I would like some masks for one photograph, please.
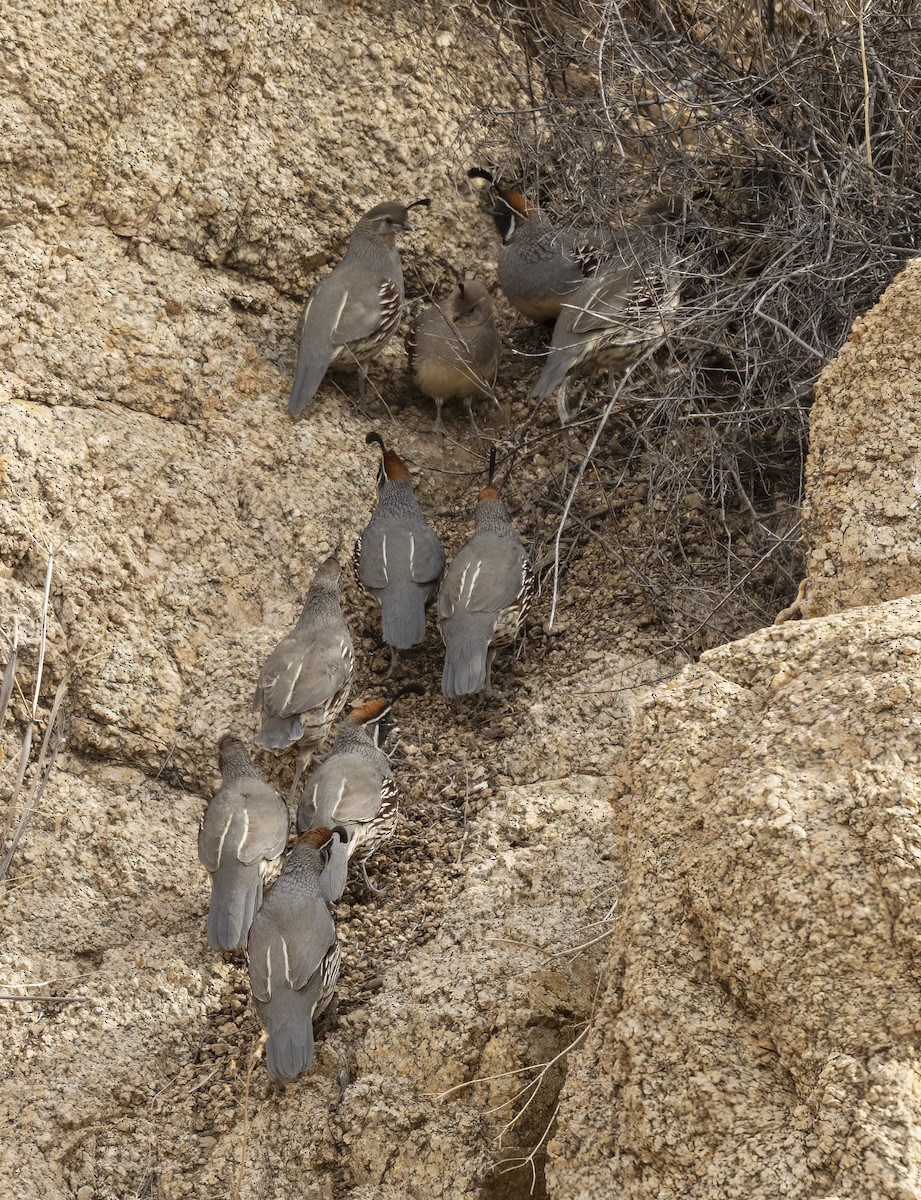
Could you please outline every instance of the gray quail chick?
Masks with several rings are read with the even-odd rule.
[[[287,843],[289,823],[288,807],[278,794],[257,775],[242,740],[226,734],[219,742],[219,757],[223,783],[207,805],[199,826],[198,851],[200,860],[211,874],[211,893],[207,929],[208,943],[212,950],[232,950],[244,947],[256,911],[261,903],[264,877],[274,863],[280,859]]]
[[[483,284],[473,278],[459,283],[444,301],[428,305],[414,322],[407,343],[410,364],[420,390],[435,401],[436,409],[435,431],[440,441],[443,437],[442,408],[445,401],[463,398],[473,431],[479,433],[473,414],[472,396],[487,396],[497,403],[494,392],[500,353],[500,338],[495,323],[491,297]]]
[[[256,744],[265,749],[280,752],[295,744],[301,746],[292,792],[305,766],[323,743],[346,702],[352,679],[354,660],[352,639],[341,609],[339,590],[341,567],[335,557],[330,557],[317,569],[297,624],[270,654],[261,670],[252,706],[261,716],[261,727],[255,738]]]
[[[379,485],[378,503],[367,526],[355,545],[355,564],[358,581],[380,602],[383,640],[392,647],[391,672],[398,652],[420,644],[425,639],[425,607],[434,597],[445,566],[445,555],[440,541],[421,510],[415,497],[409,471],[403,459],[391,449],[386,448],[380,435],[372,431],[366,437],[367,444],[378,443],[383,453],[383,476]]]
[[[299,343],[296,372],[288,406],[291,417],[298,417],[312,401],[328,369],[342,355],[344,364],[357,363],[361,369],[360,386],[363,399],[366,381],[366,364],[379,354],[399,325],[404,301],[404,283],[400,257],[395,245],[397,233],[411,228],[408,215],[410,208],[431,203],[426,198],[407,206],[390,201],[370,209],[357,223],[342,261],[314,287],[297,326]]]
[[[391,700],[373,699],[356,708],[341,721],[335,743],[329,757],[307,777],[297,811],[297,827],[299,831],[317,824],[341,826],[348,832],[348,857],[357,856],[366,887],[375,894],[380,892],[369,880],[366,865],[369,858],[394,832],[398,820],[397,787],[387,755],[380,749],[375,732],[391,707]]]
[[[340,952],[334,925],[327,906],[340,898],[346,882],[348,855],[346,831],[342,829],[313,828],[298,838],[285,862],[283,870],[256,915],[248,938],[247,955],[252,996],[268,1037],[265,1048],[266,1065],[271,1078],[288,1083],[311,1065],[314,1051],[313,1019],[325,1010],[333,996],[339,972]]]
[[[525,614],[532,590],[532,575],[527,555],[496,489],[491,485],[481,490],[475,508],[475,534],[458,553],[446,571],[438,595],[438,622],[446,650],[442,681],[443,695],[451,697],[491,690],[491,668],[497,649],[514,641]]]

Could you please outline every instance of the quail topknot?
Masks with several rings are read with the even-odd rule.
[[[219,758],[223,782],[206,807],[199,826],[198,851],[200,860],[211,874],[211,896],[207,928],[208,944],[213,949],[231,950],[244,947],[256,911],[262,898],[263,880],[270,867],[281,858],[288,839],[289,819],[287,806],[278,794],[257,775],[242,740],[226,734],[219,742]]]
[[[397,788],[388,757],[380,748],[380,724],[390,710],[392,701],[380,698],[367,701],[342,719],[331,754],[307,777],[297,811],[297,827],[299,831],[318,824],[341,826],[348,832],[348,857],[357,856],[366,887],[375,894],[380,891],[369,881],[366,865],[369,858],[381,844],[393,834],[398,819]]]
[[[315,751],[321,747],[346,702],[352,679],[354,660],[352,639],[341,609],[339,590],[341,566],[334,556],[321,563],[314,577],[297,623],[270,654],[261,670],[252,706],[261,715],[261,727],[255,738],[256,744],[265,749],[278,751],[299,743],[300,751],[292,792],[296,789],[301,773]]]
[[[497,403],[494,391],[499,361],[500,341],[494,318],[492,300],[485,286],[474,278],[459,282],[444,301],[426,306],[414,322],[407,341],[410,364],[420,390],[435,401],[436,409],[435,433],[443,439],[442,407],[446,400],[464,399],[471,427],[478,433],[472,406],[473,396],[485,396]]]
[[[249,936],[247,952],[251,991],[268,1037],[265,1048],[266,1066],[271,1077],[287,1083],[311,1065],[314,1051],[313,1019],[325,1010],[333,995],[339,972],[340,954],[334,923],[326,906],[338,900],[345,886],[348,859],[347,836],[345,829],[313,828],[298,838],[285,862],[283,870],[256,915]]]
[[[424,515],[415,497],[409,471],[403,459],[394,451],[386,447],[380,435],[373,431],[367,435],[366,443],[379,445],[384,456],[377,505],[368,524],[356,543],[355,552],[356,573],[360,583],[380,602],[383,639],[392,649],[391,671],[395,663],[397,652],[420,644],[425,639],[425,607],[434,596],[445,567],[445,555],[440,541]]]
[[[438,595],[438,622],[446,650],[442,681],[442,693],[449,698],[491,689],[491,668],[497,649],[514,641],[529,602],[532,588],[532,576],[528,557],[495,487],[490,485],[480,491],[475,511],[475,533],[457,554],[445,573]],[[495,460],[494,451],[491,457],[490,479]]]
[[[397,232],[410,229],[409,209],[431,203],[423,198],[407,206],[393,202],[381,203],[364,214],[356,225],[343,260],[313,289],[300,319],[298,331],[299,343],[296,372],[288,406],[291,417],[298,417],[313,399],[329,367],[344,354],[344,363],[357,363],[360,369],[360,388],[363,397],[366,379],[365,365],[379,353],[399,325],[404,301],[404,284],[400,257],[395,245]]]

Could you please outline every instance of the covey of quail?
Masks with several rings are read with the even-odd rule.
[[[680,281],[665,238],[659,235],[651,216],[646,227],[637,226],[623,241],[619,254],[567,297],[556,321],[546,362],[530,393],[531,398],[545,398],[555,393],[561,424],[566,425],[572,416],[567,401],[567,384],[575,372],[597,368],[608,369],[610,387],[665,335],[668,314],[678,307]]]
[[[287,806],[278,794],[257,775],[242,740],[226,734],[219,742],[219,759],[222,776],[222,785],[209,802],[200,822],[198,840],[199,859],[211,874],[211,896],[207,928],[208,944],[214,950],[231,950],[244,947],[256,911],[261,903],[264,877],[273,864],[279,861],[287,843],[289,818]]]
[[[523,619],[531,595],[532,577],[528,557],[495,487],[490,484],[480,492],[475,511],[475,532],[448,567],[439,590],[437,608],[439,626],[446,649],[441,689],[446,697],[455,697],[491,689],[491,668],[497,649],[513,642]]]
[[[261,727],[255,738],[256,744],[265,749],[280,752],[297,743],[300,749],[293,790],[312,755],[322,745],[345,704],[351,684],[354,664],[353,643],[341,609],[339,590],[341,566],[334,556],[321,563],[314,577],[297,624],[270,654],[261,670],[252,706],[261,716]]]
[[[404,299],[404,281],[396,240],[398,233],[411,228],[408,210],[431,202],[425,198],[406,206],[391,201],[372,208],[357,223],[342,261],[314,289],[300,318],[297,366],[287,411],[296,418],[309,406],[330,366],[339,359],[340,365],[358,364],[360,371],[360,390],[363,397],[366,379],[365,365],[378,355],[400,324]]]
[[[366,886],[375,894],[380,891],[369,881],[366,864],[368,859],[395,830],[398,816],[397,789],[388,757],[380,747],[380,724],[391,708],[391,700],[381,698],[368,701],[352,711],[341,722],[331,754],[307,778],[297,811],[297,827],[299,831],[318,824],[341,826],[348,832],[348,857],[357,856]]]
[[[440,440],[443,436],[442,407],[445,402],[457,399],[464,400],[471,427],[478,433],[472,406],[472,397],[487,397],[498,403],[494,392],[499,360],[500,340],[494,317],[491,297],[483,284],[473,278],[459,283],[444,301],[426,306],[413,324],[407,342],[410,365],[420,390],[435,401],[436,409],[435,431]]]
[[[339,899],[345,886],[348,860],[347,835],[344,829],[312,828],[297,839],[276,882],[269,891],[254,920],[247,947],[251,991],[266,1032],[265,1060],[270,1076],[286,1083],[311,1066],[314,1050],[313,1020],[329,1006],[339,974],[340,954],[335,928],[327,906]]]
[[[491,211],[502,241],[498,257],[498,282],[509,302],[528,319],[536,323],[555,320],[565,299],[598,267],[604,256],[608,238],[601,230],[557,228],[532,205],[517,188],[505,187],[496,180],[491,173],[480,168],[471,168],[468,177],[483,179],[491,184],[497,197],[495,206]]]
[[[383,453],[382,474],[379,485],[378,502],[370,521],[356,543],[355,552],[356,573],[360,584],[380,602],[383,640],[392,648],[391,670],[398,652],[422,643],[425,637],[425,607],[434,597],[445,566],[445,555],[440,541],[424,515],[415,497],[408,466],[396,452],[386,447],[380,435],[372,431],[366,438],[368,444],[378,443]]]

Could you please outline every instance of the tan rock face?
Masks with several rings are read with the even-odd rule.
[[[619,914],[622,941],[612,961],[612,978],[584,1054],[568,1080],[557,1134],[549,1149],[549,1195],[562,1197],[911,1196],[919,1194],[919,991],[917,925],[921,881],[921,601],[911,599],[769,630],[711,652],[645,701],[631,751],[635,790],[619,814],[627,876]]]
[[[8,215],[0,232],[0,467],[0,553],[12,612],[35,613],[49,543],[57,554],[47,692],[68,662],[75,674],[69,739],[73,748],[161,771],[167,761],[181,779],[201,781],[211,769],[199,746],[245,715],[261,658],[293,621],[315,564],[338,544],[347,553],[367,514],[377,462],[362,444],[367,424],[333,383],[324,388],[308,420],[294,427],[282,410],[293,370],[298,303],[325,265],[336,262],[361,211],[386,198],[434,197],[402,245],[410,295],[493,257],[492,233],[473,200],[456,194],[454,157],[429,158],[447,144],[461,157],[466,106],[508,87],[497,64],[446,75],[438,65],[464,30],[446,17],[437,54],[418,55],[427,30],[383,6],[298,14],[253,13],[235,3],[159,5],[155,19],[115,6],[41,13],[23,8],[5,13],[7,58],[17,83],[3,111],[8,170],[0,187]],[[395,339],[373,373],[385,394],[402,373],[402,348]]]
[[[463,269],[494,277],[495,237],[475,205],[457,193],[473,111],[515,100],[506,43],[493,58],[452,9],[416,12],[385,4],[254,9],[228,0],[196,4],[7,7],[0,16],[6,96],[0,101],[6,169],[0,182],[0,624],[19,621],[23,688],[11,715],[22,720],[33,679],[48,544],[56,556],[43,702],[69,669],[68,746],[3,887],[2,987],[5,1070],[0,1194],[114,1200],[130,1195],[258,1200],[515,1200],[531,1193],[556,1197],[907,1197],[921,1194],[917,1173],[918,669],[921,617],[912,601],[772,630],[712,653],[670,686],[661,681],[639,714],[628,772],[623,763],[635,687],[671,673],[629,616],[610,559],[572,563],[558,640],[542,639],[539,614],[521,663],[496,662],[507,700],[449,706],[434,694],[408,704],[395,765],[405,810],[395,842],[371,866],[392,888],[379,902],[350,887],[336,913],[343,945],[342,1018],[320,1039],[315,1070],[289,1089],[272,1088],[255,1053],[258,1034],[241,965],[209,954],[203,938],[208,885],[195,854],[195,825],[211,782],[217,733],[246,723],[257,666],[292,621],[317,561],[341,543],[342,558],[367,515],[378,458],[362,442],[369,422],[333,384],[324,386],[307,420],[293,426],[284,414],[300,299],[340,253],[356,216],[382,198],[434,197],[403,245],[409,294],[445,289]],[[906,271],[825,378],[816,411],[809,515],[816,612],[910,590],[918,539],[907,455],[918,440],[910,402],[918,268]],[[382,425],[411,457],[426,506],[455,549],[470,531],[470,480],[483,455],[434,450],[429,408]],[[374,687],[375,622],[349,583],[346,600],[360,655],[356,690]],[[371,373],[385,401],[402,392],[403,354],[395,342]],[[5,799],[22,725],[2,730],[0,800]],[[439,653],[430,643],[412,665],[434,681]]]
[[[811,418],[811,448],[807,470],[807,492],[803,518],[809,580],[807,614],[819,615],[921,592],[921,332],[917,318],[921,299],[921,260],[913,260],[887,290],[878,305],[855,324],[847,345],[820,378]]]

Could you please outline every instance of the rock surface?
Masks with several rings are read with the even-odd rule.
[[[847,344],[819,380],[811,418],[811,452],[808,460],[806,501],[803,515],[809,583],[805,611],[810,617],[921,592],[921,379],[921,332],[917,317],[921,295],[921,259],[912,260],[870,312],[856,321]]]
[[[635,787],[618,811],[625,876],[607,988],[585,1047],[567,1078],[558,1128],[548,1150],[549,1195],[559,1197],[907,1197],[921,1195],[918,921],[921,883],[921,599],[910,599],[770,629],[710,652],[644,701],[629,753]]]
[[[241,962],[209,954],[203,937],[208,885],[195,853],[195,824],[214,780],[214,739],[228,725],[252,729],[247,707],[259,662],[293,619],[316,562],[341,542],[342,558],[367,515],[377,463],[348,383],[324,385],[306,422],[284,416],[299,300],[340,253],[355,217],[385,196],[434,198],[403,249],[410,295],[443,288],[465,267],[494,278],[495,237],[474,204],[458,190],[478,108],[515,102],[515,53],[497,29],[439,6],[406,13],[372,1],[303,11],[200,0],[193,6],[8,7],[0,15],[4,77],[0,244],[0,627],[19,626],[22,683],[0,741],[0,801],[8,795],[35,673],[48,545],[55,562],[40,719],[69,671],[67,745],[4,883],[0,1017],[7,1054],[1,1093],[0,1194],[48,1200],[219,1200],[516,1200],[520,1197],[920,1197],[917,1094],[918,710],[921,613],[912,599],[765,631],[710,653],[676,678],[625,567],[597,543],[568,567],[557,633],[543,631],[550,597],[538,597],[521,660],[496,660],[497,699],[449,705],[436,694],[401,701],[394,761],[404,811],[396,838],[371,864],[388,893],[377,901],[352,884],[335,911],[344,951],[339,1017],[319,1039],[316,1069],[288,1089],[268,1085]],[[920,276],[910,267],[826,375],[816,410],[808,521],[816,613],[911,591],[918,527],[909,494],[919,412],[903,388],[920,361],[908,316]],[[411,459],[420,497],[453,551],[464,541],[485,455],[476,443],[434,445],[431,408],[405,392],[402,349],[394,342],[371,374],[391,409],[373,401],[374,419]],[[359,653],[355,695],[385,690],[376,614],[349,582],[345,597]],[[557,465],[547,457],[511,478],[504,496],[539,560],[545,535],[532,500]],[[435,681],[441,657],[433,640],[406,662],[406,674]],[[261,757],[260,768],[285,787],[291,764]],[[891,555],[866,531],[883,523],[892,532]]]

